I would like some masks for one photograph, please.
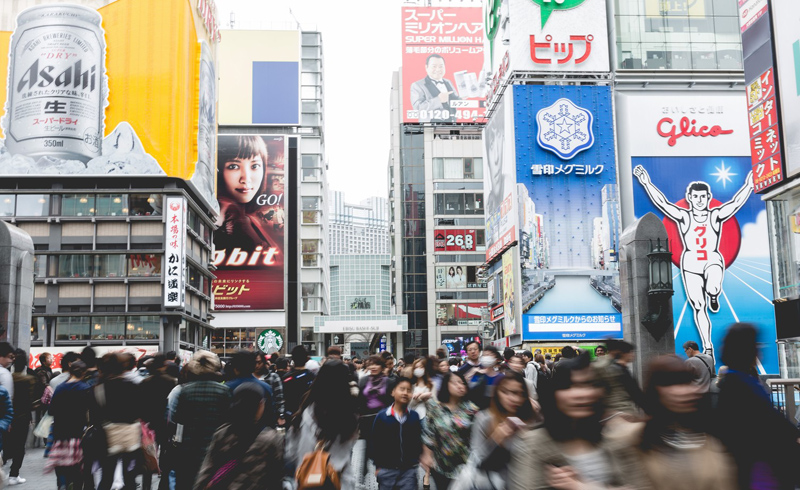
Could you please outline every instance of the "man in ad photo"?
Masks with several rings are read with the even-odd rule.
[[[410,89],[411,100],[413,108],[419,112],[419,122],[456,122],[456,114],[455,109],[451,108],[451,102],[461,98],[456,94],[454,85],[448,80],[444,78],[446,71],[445,60],[441,55],[433,54],[427,57],[425,67],[427,76],[413,83]]]

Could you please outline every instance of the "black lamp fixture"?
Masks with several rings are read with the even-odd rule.
[[[674,294],[672,282],[672,254],[669,249],[669,239],[650,241],[650,253],[647,254],[649,265],[648,312],[646,316],[642,319],[642,323],[656,338],[660,338],[666,330],[666,310],[669,298]]]

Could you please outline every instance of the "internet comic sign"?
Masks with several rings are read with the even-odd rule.
[[[714,356],[717,366],[721,365],[721,347],[728,326],[735,322],[749,322],[757,326],[762,356],[757,365],[760,374],[777,374],[779,370],[777,354],[766,207],[753,192],[753,182],[750,173],[751,162],[749,157],[633,157],[632,162],[634,177],[633,189],[634,209],[637,218],[651,211],[662,219],[667,230],[673,256],[675,340],[676,349],[681,355],[683,342],[694,341],[706,352]]]
[[[540,6],[541,12],[541,26],[543,28],[554,11],[561,10],[568,10],[579,6],[586,0],[531,0],[536,4]]]
[[[517,295],[522,307],[522,340],[591,340],[622,336],[621,302],[617,256],[620,232],[619,208],[616,175],[616,158],[613,145],[595,145],[593,140],[610,141],[614,140],[610,87],[582,86],[583,87],[515,85],[513,91],[516,167],[520,236],[525,238],[521,250],[523,267],[519,268],[521,288]]]
[[[280,310],[284,309],[284,237],[286,216],[284,205],[284,162],[286,142],[284,136],[240,135],[219,135],[218,140],[218,171],[219,179],[217,190],[220,212],[214,237],[215,248],[213,262],[217,269],[213,287],[215,309],[219,311]]]

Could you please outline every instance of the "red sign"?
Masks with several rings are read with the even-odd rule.
[[[493,322],[503,318],[504,316],[504,306],[505,305],[501,304],[491,309],[490,316],[490,320]]]
[[[784,177],[781,155],[780,130],[778,122],[773,69],[771,67],[747,86],[751,159],[755,192],[762,192],[783,181]]]
[[[414,7],[402,8],[403,55],[402,60],[403,123],[471,123],[485,115],[484,99],[487,85],[482,76],[484,31],[481,7]]]
[[[475,229],[454,229],[450,230],[435,230],[435,251],[476,251],[476,236],[477,234]]]
[[[668,146],[675,146],[679,137],[706,137],[710,136],[714,137],[733,133],[733,129],[723,129],[719,125],[709,126],[703,125],[696,120],[684,116],[676,123],[672,118],[668,117],[662,118],[657,125],[657,131],[660,136],[668,139]]]
[[[550,33],[544,36],[540,34],[537,40],[535,35],[530,35],[530,56],[532,61],[537,64],[565,64],[570,62],[574,62],[576,67],[587,60],[591,55],[594,38],[593,34],[583,35],[569,35],[568,40],[564,39],[553,41],[553,37]]]

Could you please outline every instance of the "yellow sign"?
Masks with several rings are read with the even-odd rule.
[[[516,250],[513,248],[506,251],[502,257],[503,287],[503,299],[505,315],[504,317],[505,337],[517,334],[516,317],[515,311],[516,301],[514,286],[514,254]]]

